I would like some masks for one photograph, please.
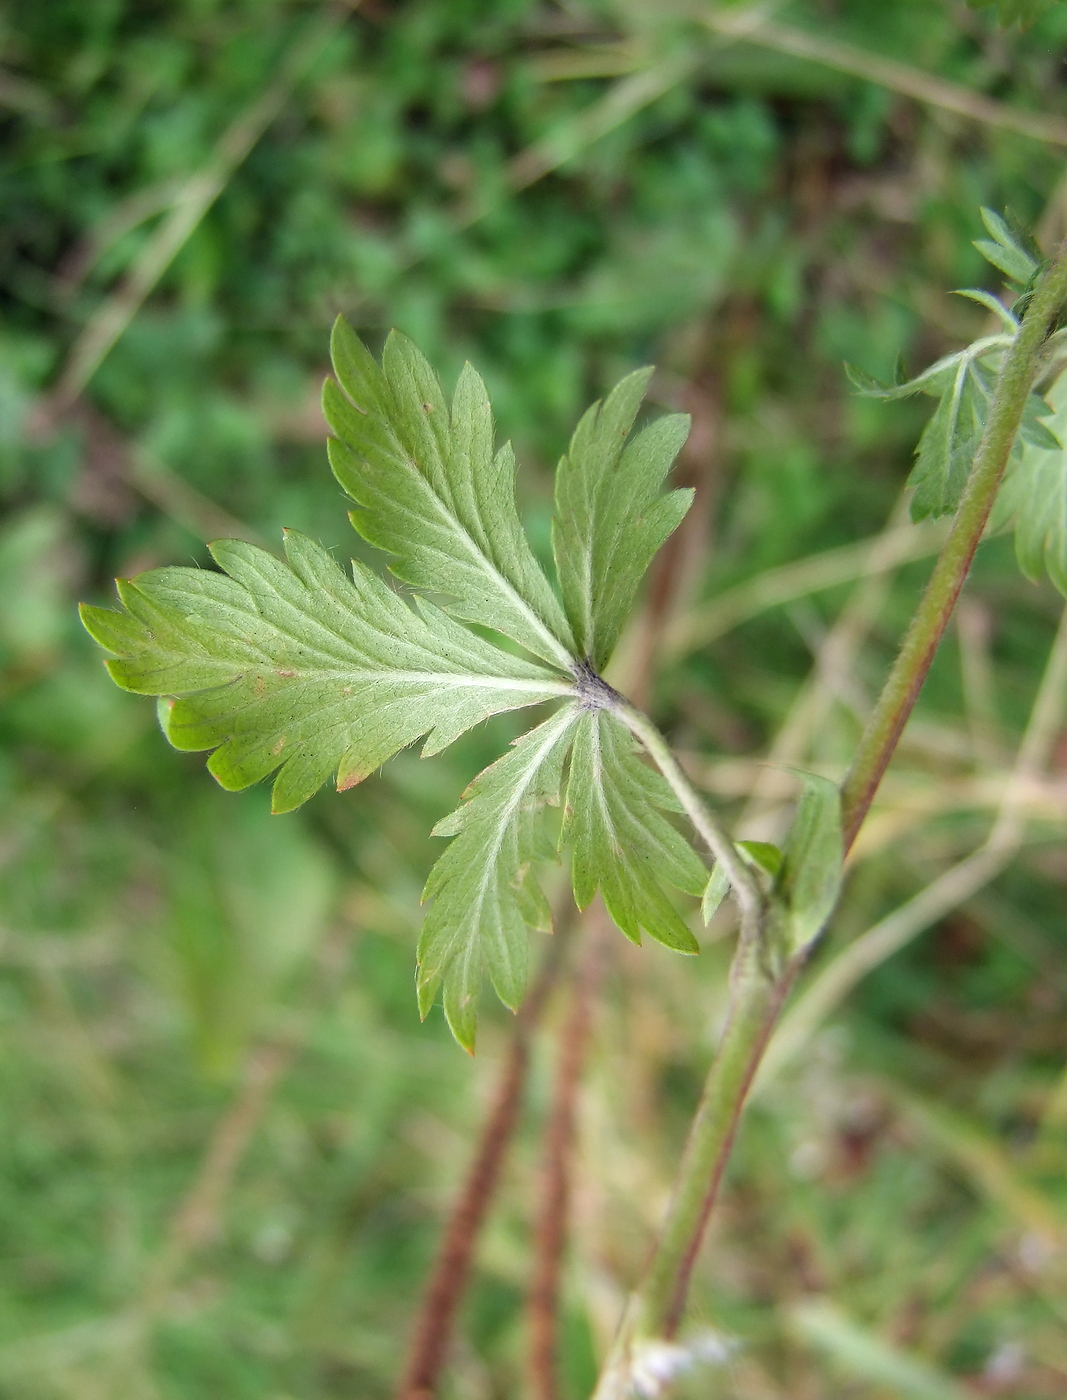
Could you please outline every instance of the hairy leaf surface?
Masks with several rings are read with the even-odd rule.
[[[1048,393],[1047,421],[1057,445],[1055,449],[1028,444],[1024,446],[1020,459],[1005,481],[997,502],[995,524],[1014,518],[1016,553],[1020,568],[1026,577],[1036,583],[1045,571],[1058,590],[1067,596],[1067,449],[1059,443],[1067,442],[1067,374],[1062,374]]]
[[[553,545],[563,600],[581,657],[590,660],[598,672],[606,665],[632,607],[639,584],[656,552],[678,525],[692,502],[692,490],[680,489],[661,495],[662,484],[690,430],[686,415],[667,415],[653,422],[627,442],[653,371],[644,368],[624,378],[602,403],[596,403],[585,413],[557,470]]]
[[[1009,311],[986,291],[970,289],[958,293],[981,303],[998,316],[1006,330],[979,339],[961,351],[943,358],[909,381],[900,376],[894,384],[884,384],[847,366],[848,374],[862,394],[891,400],[922,392],[939,398],[938,406],[919,439],[916,462],[908,482],[914,489],[911,511],[914,520],[953,513],[958,507],[989,416],[994,386],[1001,359],[1012,342],[1042,265],[1039,249],[1024,228],[984,207],[980,215],[991,238],[974,242],[986,260],[1003,273],[1019,295]],[[1055,452],[1059,446],[1042,421],[1049,409],[1045,400],[1036,392],[1028,395],[1009,467],[1017,462],[1025,444]]]
[[[573,661],[574,643],[564,610],[530,548],[517,513],[514,492],[515,461],[509,444],[494,453],[492,414],[484,383],[468,364],[461,373],[449,408],[434,370],[410,340],[394,331],[387,340],[380,367],[348,325],[339,317],[331,341],[336,383],[327,380],[323,396],[324,413],[335,436],[328,448],[336,479],[360,507],[351,514],[354,526],[367,541],[397,557],[392,572],[414,586],[451,596],[449,612],[502,632],[533,653],[568,671]]]
[[[525,986],[527,965],[527,925],[544,931],[551,927],[551,913],[533,871],[534,861],[555,858],[555,848],[544,830],[545,804],[558,805],[563,765],[579,711],[569,704],[524,737],[473,781],[460,808],[436,826],[434,834],[454,838],[432,869],[423,896],[432,900],[419,943],[418,993],[421,1013],[426,1015],[442,982],[445,1014],[456,1039],[470,1051],[474,1047],[478,994],[486,970],[504,1004],[517,1009]]]
[[[701,894],[708,879],[707,870],[690,845],[662,814],[679,808],[665,781],[637,757],[629,731],[606,710],[583,712],[576,726],[567,791],[563,836],[573,841],[572,878],[577,907],[585,909],[599,889],[612,919],[631,940],[640,943],[642,929],[659,942],[683,952],[698,952],[697,942],[672,905],[663,885],[671,885],[694,896]]]
[[[160,568],[118,585],[125,611],[83,607],[84,624],[97,641],[120,658],[108,663],[112,676],[125,690],[177,697],[164,718],[167,737],[180,750],[216,749],[207,765],[224,788],[242,789],[281,769],[274,786],[274,811],[289,811],[304,802],[335,772],[339,789],[353,786],[403,747],[428,734],[423,753],[435,753],[489,715],[571,693],[549,669],[505,653],[421,599],[414,610],[365,567],[354,562],[351,582],[324,549],[296,532],[286,532],[286,564],[257,547],[233,540],[215,544],[211,552],[224,573],[188,568]]]
[[[988,354],[989,346],[1006,343],[1007,336],[988,337],[965,350],[944,358],[912,380],[885,386],[850,369],[852,380],[866,396],[894,399],[922,392],[939,398],[939,403],[918,441],[916,462],[908,482],[915,489],[910,512],[915,520],[946,515],[957,510],[988,418],[997,368],[996,357]],[[1038,393],[1029,394],[1011,459],[1016,462],[1024,444],[1052,449],[1058,445],[1041,420],[1048,414],[1048,404]]]
[[[1041,253],[1030,233],[1013,219],[1007,219],[984,206],[980,211],[983,223],[990,235],[990,239],[975,240],[974,245],[986,260],[1004,274],[1017,290],[1025,289],[1032,281],[1042,262]]]
[[[816,939],[833,912],[840,891],[844,857],[840,792],[836,784],[823,777],[801,772],[804,789],[785,843],[775,886],[776,901],[786,917],[791,953],[803,951]]]

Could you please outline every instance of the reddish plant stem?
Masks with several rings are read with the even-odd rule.
[[[397,1400],[434,1400],[449,1353],[457,1311],[468,1284],[476,1243],[499,1182],[502,1168],[519,1115],[528,1071],[530,1039],[558,976],[570,924],[563,920],[549,946],[539,976],[519,1012],[480,1139],[460,1190],[451,1209],[422,1300],[402,1378],[396,1394]]]
[[[552,1104],[544,1133],[544,1155],[540,1200],[535,1229],[533,1275],[527,1309],[529,1332],[528,1364],[531,1395],[536,1400],[559,1400],[557,1371],[558,1305],[570,1202],[575,1140],[577,1095],[587,1055],[596,995],[604,973],[608,921],[602,907],[598,907],[595,926],[589,929],[582,963],[575,980],[571,1007],[561,1037]]]

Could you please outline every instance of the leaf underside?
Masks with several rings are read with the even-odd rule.
[[[578,711],[567,704],[548,720],[519,739],[512,748],[473,781],[461,806],[435,828],[434,834],[454,838],[431,872],[422,897],[433,899],[418,943],[418,994],[421,1013],[425,1016],[442,984],[446,1019],[460,1044],[473,1050],[479,989],[486,970],[501,1000],[514,1010],[521,1002],[527,971],[527,926],[546,931],[551,930],[551,912],[534,874],[534,863],[556,857],[556,846],[549,838],[544,815],[547,804],[558,806],[563,767]]]
[[[661,494],[662,484],[690,429],[687,415],[666,415],[651,423],[627,441],[653,371],[644,368],[624,378],[602,403],[595,403],[582,418],[556,471],[556,512],[553,524],[553,547],[564,604],[579,651],[599,671],[606,665],[633,605],[637,590],[652,558],[681,521],[692,502],[693,492],[684,488]]]
[[[434,370],[408,338],[394,331],[387,340],[380,367],[344,320],[337,319],[331,345],[337,382],[325,382],[323,408],[333,434],[328,453],[337,480],[359,507],[351,513],[354,526],[368,542],[397,557],[391,570],[410,585],[450,596],[449,612],[503,633],[533,653],[568,670],[575,654],[574,639],[557,597],[532,552],[519,520],[514,493],[515,460],[509,444],[494,453],[493,422],[485,384],[469,364],[463,368],[449,408]]]
[[[640,943],[642,930],[660,942],[681,952],[698,952],[696,940],[672,904],[663,886],[668,885],[693,895],[701,895],[709,875],[701,860],[662,812],[677,810],[676,802],[663,778],[637,758],[629,732],[606,710],[584,712],[576,725],[566,801],[563,836],[573,842],[572,879],[577,907],[586,908],[598,890],[615,923],[634,942]]]
[[[575,698],[579,662],[593,657],[599,671],[612,652],[649,562],[688,508],[690,491],[661,492],[664,479],[687,434],[688,419],[663,417],[629,438],[651,371],[631,375],[582,419],[559,471],[554,545],[562,602],[533,554],[517,515],[511,447],[494,451],[492,415],[483,382],[467,365],[449,405],[427,361],[405,336],[390,334],[379,366],[343,320],[331,341],[336,379],[323,390],[333,472],[356,504],[352,522],[368,542],[390,554],[397,577],[444,600],[403,599],[361,562],[347,575],[323,548],[294,531],[285,535],[285,561],[242,541],[210,546],[220,571],[165,567],[118,584],[122,610],[83,607],[85,627],[113,656],[108,669],[122,688],[159,697],[163,732],[179,750],[213,750],[208,767],[223,787],[238,790],[274,774],[273,810],[292,811],[334,775],[339,788],[351,787],[419,737],[431,755],[492,714],[553,700],[565,703],[474,780],[458,810],[435,829],[452,840],[429,874],[424,897],[430,902],[418,948],[418,997],[423,1015],[441,990],[447,1019],[459,1043],[474,1048],[479,986],[486,973],[507,1006],[518,1007],[526,980],[527,928],[548,929],[552,919],[534,873],[536,862],[557,856],[545,809],[557,804],[570,756],[564,838],[575,840],[574,890],[584,908],[599,887],[614,921],[636,942],[644,931],[672,948],[696,952],[695,941],[671,902],[666,886],[699,895],[708,872],[664,813],[676,807],[666,783],[635,756],[629,733],[605,712],[591,712]],[[524,649],[521,656],[471,631],[465,621],[489,628]]]
[[[255,546],[233,540],[214,545],[211,552],[224,573],[190,568],[162,568],[118,585],[125,611],[83,607],[84,624],[97,641],[120,658],[107,664],[118,685],[141,694],[177,696],[166,717],[166,735],[179,750],[215,749],[208,766],[223,788],[242,789],[280,769],[272,794],[275,812],[293,810],[335,773],[339,789],[353,786],[402,748],[426,734],[425,753],[435,753],[491,714],[551,699],[566,689],[549,669],[505,653],[420,599],[414,610],[364,566],[354,562],[351,582],[322,547],[294,532],[286,532],[286,564]]]
[[[1059,592],[1067,596],[1067,451],[1059,442],[1067,441],[1067,376],[1065,372],[1049,391],[1048,424],[1054,439],[1060,439],[1054,450],[1030,444],[1024,446],[1018,461],[1005,480],[998,497],[994,526],[1014,520],[1016,554],[1021,571],[1030,581],[1037,582],[1045,571]]]

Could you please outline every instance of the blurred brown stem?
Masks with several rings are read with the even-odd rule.
[[[562,1032],[552,1103],[544,1134],[544,1154],[540,1200],[535,1229],[533,1275],[528,1304],[530,1390],[534,1400],[558,1400],[557,1353],[560,1291],[574,1160],[577,1095],[588,1051],[593,1011],[605,966],[606,940],[610,924],[602,906],[598,906],[588,931],[582,961],[575,980],[570,1011]]]
[[[538,977],[517,1016],[489,1112],[465,1178],[452,1207],[422,1300],[401,1382],[396,1393],[398,1400],[434,1400],[448,1357],[457,1311],[467,1287],[477,1240],[498,1185],[504,1160],[519,1116],[528,1070],[531,1037],[558,976],[571,923],[560,920]]]

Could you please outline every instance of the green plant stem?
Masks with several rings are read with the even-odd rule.
[[[1067,240],[1059,248],[1039,281],[1016,338],[1006,353],[996,381],[990,413],[950,535],[937,560],[924,595],[905,636],[901,649],[861,738],[842,790],[844,843],[847,851],[854,841],[916,701],[965,580],[994,503],[1040,361],[1041,351],[1053,319],[1067,297]]]
[[[648,750],[694,824],[730,877],[742,912],[742,935],[732,968],[729,1015],[688,1138],[662,1232],[629,1307],[593,1400],[622,1400],[631,1394],[634,1354],[644,1339],[674,1337],[682,1317],[689,1279],[727,1163],[745,1099],[783,1004],[804,960],[799,956],[775,966],[771,919],[754,878],[738,858],[733,843],[703,805],[656,727],[620,697],[612,708]],[[846,849],[854,840],[919,692],[959,594],[996,497],[1053,317],[1067,298],[1067,240],[1040,279],[1017,336],[1005,356],[997,378],[989,419],[952,529],[861,742],[843,790],[843,818]]]
[[[728,1017],[687,1141],[663,1229],[630,1304],[592,1400],[629,1400],[633,1393],[630,1383],[642,1344],[653,1338],[674,1339],[683,1318],[690,1277],[718,1194],[748,1092],[785,999],[802,962],[794,958],[776,977],[766,966],[755,947],[742,947],[731,971],[731,1002]]]
[[[681,1324],[690,1277],[722,1179],[747,1093],[792,978],[788,971],[776,978],[752,949],[734,964],[728,1019],[690,1131],[664,1228],[649,1264],[635,1315],[636,1336],[674,1336]]]

